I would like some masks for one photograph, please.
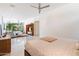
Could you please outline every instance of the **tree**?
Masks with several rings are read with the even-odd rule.
[[[17,26],[16,28],[17,23],[8,23],[6,26],[6,30],[9,31],[16,31]]]

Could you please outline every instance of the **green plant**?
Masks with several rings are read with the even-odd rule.
[[[23,32],[23,23],[17,24],[19,23],[7,23],[6,26],[6,30],[9,31],[19,31]]]
[[[15,31],[17,27],[16,28],[17,23],[7,23],[6,28],[7,31]]]

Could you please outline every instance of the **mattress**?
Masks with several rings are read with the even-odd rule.
[[[29,40],[25,45],[25,49],[28,53],[29,52],[30,55],[35,56],[78,56],[79,54],[79,50],[76,49],[75,45],[75,41],[71,40],[61,39],[59,39],[55,41],[50,43],[46,41],[40,39],[36,39],[34,40]]]

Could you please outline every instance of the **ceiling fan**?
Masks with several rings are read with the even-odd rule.
[[[38,10],[40,15],[41,10],[45,8],[50,7],[50,5],[41,6],[40,2],[39,4],[38,2],[38,7],[31,5],[31,7],[39,9]]]

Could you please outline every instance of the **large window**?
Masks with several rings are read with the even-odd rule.
[[[15,31],[19,31],[23,32],[23,23],[7,23],[5,26],[5,30],[7,31],[11,31],[11,32]]]

